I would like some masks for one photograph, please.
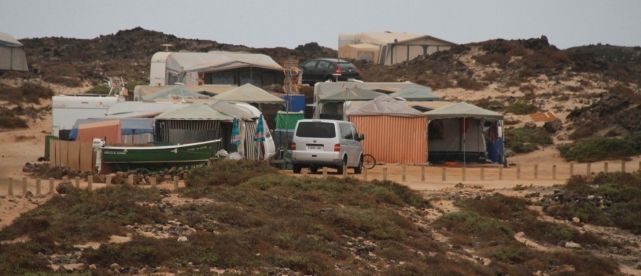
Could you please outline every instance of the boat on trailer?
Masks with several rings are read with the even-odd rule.
[[[221,147],[221,139],[217,139],[207,141],[185,144],[159,146],[104,146],[100,147],[102,165],[111,170],[115,169],[117,170],[126,169],[141,168],[151,170],[158,168],[162,168],[178,166],[188,166],[206,163]]]

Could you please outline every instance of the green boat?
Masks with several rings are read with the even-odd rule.
[[[185,144],[161,146],[105,146],[101,147],[101,161],[103,165],[109,169],[116,169],[118,170],[136,168],[142,168],[150,170],[157,168],[192,165],[196,164],[205,163],[220,149],[221,139]]]

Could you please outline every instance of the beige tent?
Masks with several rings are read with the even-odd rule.
[[[12,36],[8,34],[0,32],[0,71],[28,71],[26,56],[23,46],[19,41]]]
[[[275,96],[264,90],[251,84],[246,84],[236,88],[220,94],[213,97],[213,101],[228,101],[235,102],[256,103],[260,104],[267,103],[284,103],[285,101],[279,97]]]
[[[373,44],[363,43],[357,44],[351,44],[343,46],[339,49],[339,57],[348,59],[361,60],[372,62],[379,60],[379,54],[380,46],[378,46]]]

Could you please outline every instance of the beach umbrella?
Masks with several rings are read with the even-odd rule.
[[[256,129],[255,138],[254,140],[258,142],[264,142],[265,140],[265,132],[263,115],[261,114],[258,120]]]
[[[237,146],[239,146],[241,141],[240,134],[240,123],[239,119],[235,118],[234,117],[232,124],[231,139],[231,143]]]

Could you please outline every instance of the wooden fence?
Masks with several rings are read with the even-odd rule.
[[[74,141],[52,140],[50,141],[49,150],[50,164],[53,166],[65,166],[78,171],[92,171],[94,168],[95,155],[91,143],[85,143]]]

